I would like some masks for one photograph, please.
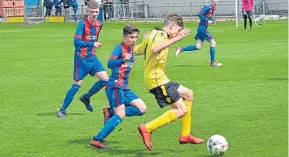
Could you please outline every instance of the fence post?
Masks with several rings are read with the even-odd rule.
[[[265,5],[265,0],[262,1],[262,5],[263,15],[267,14],[266,13],[266,12],[265,8],[266,10]]]
[[[148,8],[147,4],[144,5],[145,17],[145,21],[147,21],[148,13]]]
[[[239,1],[235,0],[235,15],[236,27],[238,27],[238,2]]]
[[[130,9],[128,10],[131,10],[131,19],[135,18],[134,17],[133,13],[134,15],[134,4],[132,4],[130,5],[129,6]],[[131,6],[133,7],[130,7]]]
[[[125,4],[122,4],[122,9],[123,7],[122,11],[123,9],[123,19],[125,22],[126,10]]]

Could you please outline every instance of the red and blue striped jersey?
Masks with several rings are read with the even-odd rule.
[[[75,57],[76,56],[84,58],[88,58],[94,56],[95,56],[95,51],[96,51],[93,43],[98,41],[99,34],[102,27],[102,23],[101,22],[96,20],[95,24],[91,24],[87,19],[79,22],[78,24],[74,38],[75,53]]]
[[[206,29],[208,25],[208,23],[209,20],[213,21],[212,15],[214,14],[215,8],[211,5],[208,5],[204,6],[198,14],[199,19],[200,17],[199,27],[201,27],[205,26]]]
[[[107,64],[108,68],[110,68],[112,72],[110,77],[108,81],[108,85],[112,85],[117,87],[128,88],[129,78],[130,72],[132,67],[135,60],[133,52],[133,49],[129,48],[122,43],[115,46],[115,47],[109,59]],[[125,61],[125,59],[124,58],[129,54],[133,55],[129,61]]]

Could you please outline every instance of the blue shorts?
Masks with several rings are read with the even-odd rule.
[[[97,57],[84,58],[76,57],[74,59],[74,80],[79,81],[77,80],[82,80],[89,74],[94,77],[97,72],[105,71],[105,70],[102,64]]]
[[[123,104],[126,106],[127,106],[134,100],[139,98],[136,94],[129,89],[126,89],[118,87],[108,87],[110,88],[106,88],[106,94],[111,108],[112,107],[117,107]]]
[[[203,29],[199,29],[198,28],[197,33],[195,37],[196,40],[201,40],[203,42],[205,40],[210,41],[214,38],[212,36],[207,30]]]

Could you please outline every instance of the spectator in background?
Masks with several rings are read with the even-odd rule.
[[[109,10],[108,14],[109,12],[108,16],[109,14],[109,19],[113,18],[114,16],[114,12],[113,14],[114,10],[113,3],[114,5],[114,0],[108,0],[109,2]]]
[[[250,27],[250,31],[252,28],[252,18],[254,5],[254,1],[252,0],[242,0],[242,7],[244,22],[244,30],[248,29],[247,28],[247,18],[249,19]]]
[[[85,5],[89,5],[87,4],[92,0],[85,0]]]
[[[61,7],[62,0],[53,0],[56,11],[55,12],[56,17],[57,16],[61,16],[62,14],[62,5]]]
[[[69,4],[73,9],[74,14],[73,17],[76,23],[77,19],[76,15],[78,8],[77,0],[69,0]]]
[[[44,5],[46,9],[45,16],[51,16],[51,14],[52,8],[54,4],[52,0],[44,0]]]
[[[69,0],[61,0],[62,4],[63,2],[65,12],[65,16],[63,17],[65,17],[65,21],[70,21],[70,9],[69,11],[70,7]]]
[[[108,18],[109,19],[113,17],[113,2],[114,4],[113,0],[103,0],[103,3],[104,17],[105,22]]]

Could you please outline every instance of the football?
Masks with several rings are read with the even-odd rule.
[[[214,135],[210,137],[207,142],[207,148],[210,153],[214,156],[220,156],[224,154],[228,148],[228,143],[225,137],[221,135]]]

